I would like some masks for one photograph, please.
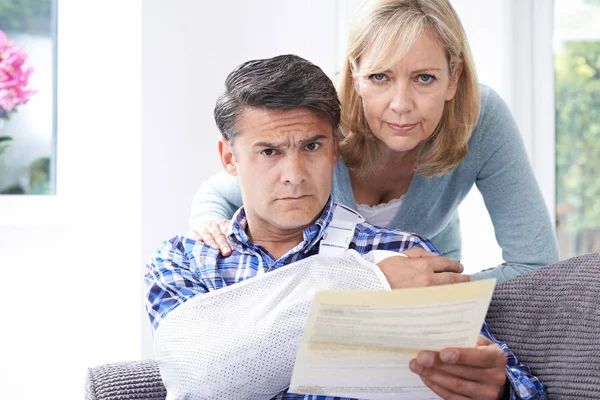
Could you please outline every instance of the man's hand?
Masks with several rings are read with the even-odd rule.
[[[501,347],[483,336],[479,336],[476,348],[451,348],[445,349],[440,352],[426,351],[421,351],[416,358],[410,361],[410,369],[420,376],[423,382],[433,391],[445,400],[464,400],[468,399],[487,400],[497,400],[502,398],[507,387],[506,383],[507,379],[505,370],[507,363],[507,358]]]
[[[468,282],[472,281],[472,277],[468,275],[462,275],[463,270],[463,266],[457,261],[436,255],[421,248],[413,248],[402,252],[402,253],[409,257],[396,256],[385,259],[377,264],[385,275],[392,289],[430,286],[446,284]]]
[[[192,230],[186,235],[205,244],[220,250],[222,255],[226,256],[230,255],[232,250],[227,241],[226,236],[229,226],[230,220],[218,220],[210,222],[197,230]]]

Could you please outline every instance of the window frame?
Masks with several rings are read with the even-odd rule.
[[[33,195],[29,194],[17,195],[0,195],[0,226],[32,225],[36,224],[49,225],[54,225],[60,222],[60,204],[62,199],[58,198],[59,194],[57,167],[58,161],[57,137],[58,133],[57,129],[58,125],[57,121],[58,77],[58,0],[53,0],[51,10],[52,61],[52,133],[51,151],[53,155],[51,159],[49,179],[52,194],[44,195]]]
[[[555,123],[555,89],[553,41],[554,19],[554,0],[511,0],[510,9],[513,26],[511,30],[512,58],[510,65],[510,74],[512,83],[510,101],[515,118],[520,128],[531,163],[554,226],[556,222]]]

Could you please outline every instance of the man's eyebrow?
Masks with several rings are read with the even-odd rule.
[[[328,138],[328,136],[323,134],[319,134],[310,138],[300,141],[300,145],[303,146],[314,142],[319,140],[323,140]]]
[[[252,147],[263,148],[268,148],[279,149],[286,146],[285,144],[270,142],[266,142],[257,142],[252,145]],[[328,136],[323,134],[319,134],[303,140],[299,142],[301,147],[319,140],[323,140],[328,138]]]
[[[283,147],[283,144],[278,144],[270,142],[257,142],[253,144],[252,143],[252,147],[269,148],[279,149],[279,148]]]

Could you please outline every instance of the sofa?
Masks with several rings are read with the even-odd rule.
[[[549,399],[600,399],[600,253],[593,253],[562,261],[505,282],[496,287],[487,317],[488,324],[496,337],[506,343],[523,363],[531,367],[532,372],[544,383]],[[123,400],[166,399],[166,393],[155,361],[151,360],[115,363],[89,368],[86,383],[86,400]]]

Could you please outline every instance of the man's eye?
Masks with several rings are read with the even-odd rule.
[[[276,150],[274,149],[265,149],[261,151],[261,155],[262,154],[269,157],[270,156],[272,156],[276,154]]]
[[[306,149],[310,151],[314,151],[320,148],[322,144],[315,142],[312,143],[308,143],[310,144],[306,145]]]

